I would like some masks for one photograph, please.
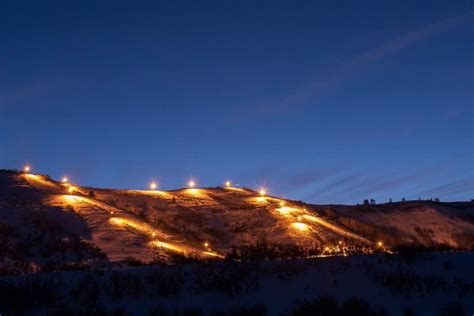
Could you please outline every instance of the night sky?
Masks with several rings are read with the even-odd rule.
[[[75,183],[99,187],[143,189],[153,179],[158,180],[164,190],[183,187],[187,178],[196,177],[200,186],[218,186],[228,179],[239,185],[254,188],[264,184],[271,194],[318,203],[356,203],[371,197],[378,201],[439,197],[443,200],[469,200],[474,197],[474,9],[471,1],[379,1],[286,1],[222,1],[164,2],[70,1],[66,4],[43,1],[1,1],[0,9],[0,168],[19,168],[30,162],[34,171],[58,178],[65,174]]]

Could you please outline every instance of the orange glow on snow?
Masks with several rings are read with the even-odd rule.
[[[203,192],[204,190],[199,189],[195,188],[190,188],[185,190],[186,193],[191,195],[195,197],[200,197],[202,198],[206,196]]]
[[[71,195],[65,195],[65,197],[64,195],[65,199],[69,201],[70,202],[76,201],[76,197]]]
[[[159,248],[165,248],[165,249],[180,253],[185,253],[185,251],[183,248],[173,244],[161,241],[155,240],[154,240],[150,242],[150,244],[151,246]]]
[[[52,182],[47,180],[43,177],[39,175],[31,174],[24,174],[23,176],[28,180],[34,181],[42,185],[51,187],[55,188],[57,187],[55,183]]]
[[[362,237],[358,235],[344,229],[322,218],[306,214],[305,213],[302,217],[307,220],[311,221],[327,228],[343,236],[354,238],[360,240],[367,241]]]
[[[294,222],[293,224],[292,222],[292,226],[297,229],[301,231],[307,231],[308,229],[308,225],[304,223],[298,222]]]
[[[282,206],[284,207],[276,208],[277,209],[275,210],[284,215],[287,215],[295,212],[299,212],[300,210],[296,208],[286,206]]]
[[[203,254],[208,256],[221,258],[225,258],[225,257],[217,253],[208,251],[204,251],[206,252],[203,252]]]

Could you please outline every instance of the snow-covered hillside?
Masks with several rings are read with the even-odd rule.
[[[148,191],[99,189],[62,183],[41,175],[0,171],[0,232],[3,236],[1,246],[5,254],[0,261],[4,274],[15,273],[12,262],[23,262],[17,272],[30,272],[46,266],[60,267],[65,264],[69,266],[97,266],[122,261],[159,262],[171,262],[176,259],[176,255],[197,258],[223,258],[231,254],[255,256],[278,257],[282,254],[288,257],[347,255],[360,252],[389,251],[394,247],[406,245],[437,246],[442,245],[454,248],[474,248],[473,203],[410,202],[368,206],[317,206],[260,194],[249,189],[228,187],[183,189],[172,191]]]

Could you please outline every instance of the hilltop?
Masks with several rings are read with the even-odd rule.
[[[378,251],[390,252],[404,246],[428,247],[443,247],[453,249],[474,249],[474,204],[470,202],[447,203],[420,201],[363,206],[316,205],[265,195],[246,188],[223,187],[183,189],[170,191],[101,189],[63,183],[42,175],[0,170],[0,250],[3,254],[0,264],[3,274],[86,267],[98,267],[121,263],[176,262],[190,257],[195,260],[208,259],[266,257],[270,258],[345,255]]]

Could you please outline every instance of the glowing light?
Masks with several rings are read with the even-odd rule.
[[[56,184],[41,176],[29,173],[24,175],[26,179],[36,182],[39,184],[43,186],[47,186],[53,188],[57,188]]]
[[[300,216],[297,217],[298,221],[301,221],[302,217]]]
[[[184,253],[187,251],[181,247],[180,246],[165,242],[154,240],[156,241],[151,241],[151,246],[155,247],[162,248],[176,252],[180,253]]]
[[[343,242],[341,241],[339,241],[340,246]]]
[[[217,253],[208,251],[203,252],[204,255],[215,257],[224,259],[225,257]]]
[[[110,214],[113,215],[114,213],[114,211],[111,211]]]
[[[154,182],[151,182],[149,186],[151,190],[156,190],[158,188],[158,184],[157,183],[153,181]]]
[[[260,203],[266,202],[266,198],[264,197],[258,197],[256,198],[258,202],[262,202]]]
[[[204,245],[204,247],[208,248],[209,247],[209,243],[207,242],[205,242]]]
[[[360,236],[342,228],[330,222],[325,220],[322,218],[306,214],[305,213],[302,217],[307,220],[316,223],[329,229],[341,235],[342,236],[349,237],[366,242],[368,242],[366,239]]]
[[[111,218],[110,221],[112,223],[118,225],[122,225],[123,223],[123,221],[121,219],[117,218],[113,217],[115,218]]]
[[[299,209],[291,207],[285,206],[284,207],[276,208],[276,212],[277,211],[280,213],[285,215],[290,214],[294,212],[299,212]]]
[[[295,222],[291,224],[293,225],[292,226],[297,229],[301,231],[305,231],[309,228],[308,227],[305,223]]]
[[[196,185],[196,181],[192,179],[188,181],[188,187],[190,188],[194,188]]]
[[[27,165],[25,165],[23,169],[24,172],[30,172],[31,168],[31,166]]]
[[[262,196],[265,196],[266,194],[266,189],[262,188],[259,190],[259,194]]]
[[[156,233],[154,231],[152,234],[152,237],[155,237],[156,235]]]
[[[232,184],[231,181],[227,181],[226,180],[225,185],[227,188],[231,187]]]
[[[67,177],[63,177],[61,181],[63,182],[61,183],[67,183],[69,181]]]
[[[74,191],[74,186],[73,188],[72,186],[68,188],[68,192],[71,193],[75,192]]]
[[[325,250],[326,251],[330,251],[330,248],[329,247],[325,247],[324,251]]]
[[[280,207],[284,207],[285,206],[285,202],[284,201],[280,201],[279,205],[280,203]]]
[[[384,246],[383,245],[383,242],[382,241],[378,241],[377,245],[380,247]]]

